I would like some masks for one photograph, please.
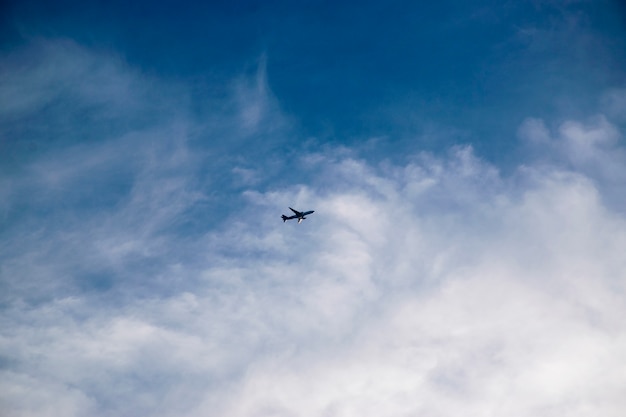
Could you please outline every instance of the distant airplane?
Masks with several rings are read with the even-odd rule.
[[[304,218],[305,220],[307,215],[314,213],[314,211],[313,210],[305,212],[300,212],[290,207],[288,208],[295,213],[294,215],[290,216],[282,215],[283,222],[293,219],[298,219],[298,223],[301,223]]]

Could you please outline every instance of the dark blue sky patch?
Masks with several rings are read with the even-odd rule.
[[[321,1],[295,4],[286,1],[189,3],[183,7],[173,2],[98,3],[67,2],[59,4],[27,2],[10,6],[16,30],[26,36],[67,37],[89,47],[118,53],[132,66],[157,76],[192,83],[191,97],[202,110],[207,85],[225,83],[234,75],[254,66],[259,56],[266,55],[268,82],[282,110],[296,119],[305,134],[335,143],[355,144],[398,128],[397,146],[402,152],[423,147],[438,151],[460,141],[457,137],[430,143],[423,133],[435,123],[473,132],[470,141],[491,159],[507,164],[505,156],[516,148],[511,128],[533,112],[560,118],[577,111],[587,114],[597,100],[596,91],[626,82],[623,69],[626,55],[624,28],[616,2],[549,3],[456,2],[420,3],[399,1],[389,3],[367,2],[357,5]],[[412,117],[397,117],[408,112]]]

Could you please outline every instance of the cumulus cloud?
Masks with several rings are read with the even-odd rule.
[[[584,122],[573,120],[567,120],[559,124],[552,129],[548,128],[542,119],[530,118],[524,121],[518,130],[518,135],[529,147],[534,154],[550,167],[556,165],[563,169],[572,170],[583,174],[596,182],[597,186],[601,188],[604,198],[615,208],[622,211],[625,201],[619,191],[626,180],[626,154],[620,142],[623,138],[622,132],[603,115],[597,115]]]
[[[6,415],[280,416],[481,415],[542,416],[585,415],[621,416],[626,407],[621,391],[626,382],[625,276],[626,218],[614,203],[617,184],[624,186],[622,133],[602,116],[585,121],[570,120],[554,127],[539,119],[528,119],[519,129],[519,135],[547,157],[530,159],[506,176],[467,146],[453,147],[446,154],[416,153],[404,163],[361,159],[357,150],[331,148],[303,153],[295,164],[311,181],[279,188],[252,180],[263,165],[242,154],[229,169],[247,189],[224,189],[204,167],[213,162],[219,145],[199,147],[190,137],[211,137],[207,125],[181,116],[90,143],[72,144],[29,158],[7,178],[5,211],[12,224],[2,232],[1,283],[3,289],[0,340],[0,407]],[[234,128],[245,111],[234,112],[217,128],[237,138],[280,125],[270,120]],[[237,195],[236,211],[216,223],[206,215],[217,193]],[[288,206],[317,210],[304,223],[281,223],[279,215]],[[223,107],[245,104],[236,88]],[[262,116],[271,119],[278,109],[271,107]],[[121,65],[117,70],[136,81]],[[100,193],[89,191],[97,183]]]
[[[235,400],[223,401],[222,415],[447,415],[468,412],[480,415],[584,415],[589,408],[616,416],[625,408],[619,394],[625,364],[620,353],[624,343],[624,328],[619,318],[624,309],[624,263],[621,252],[626,242],[625,218],[604,207],[592,179],[568,170],[523,167],[513,179],[500,178],[492,166],[477,159],[467,147],[442,159],[424,155],[408,166],[373,167],[362,161],[344,160],[325,166],[339,184],[351,184],[341,190],[317,194],[314,186],[296,190],[304,205],[313,201],[329,213],[316,213],[315,226],[287,231],[291,244],[278,243],[288,268],[274,266],[267,275],[260,266],[237,271],[250,274],[248,282],[254,282],[255,298],[268,298],[256,316],[272,315],[261,323],[272,323],[266,340],[279,339],[266,355],[255,356],[236,390]],[[264,251],[272,243],[245,236],[239,248]],[[257,204],[270,206],[282,194],[252,195]],[[302,239],[310,243],[305,253],[299,253]],[[253,264],[266,265],[267,258]],[[407,192],[417,183],[417,191]]]

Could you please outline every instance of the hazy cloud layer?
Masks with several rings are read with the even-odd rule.
[[[83,130],[98,132],[97,139],[38,143],[36,149],[14,144],[11,167],[0,181],[2,228],[0,244],[0,407],[7,416],[208,416],[460,416],[621,416],[626,408],[626,323],[626,222],[621,194],[626,181],[623,135],[612,114],[556,123],[532,117],[512,128],[529,149],[529,157],[507,176],[466,146],[455,146],[443,155],[415,152],[404,161],[362,159],[356,149],[309,146],[283,160],[266,149],[283,143],[292,126],[268,88],[263,60],[252,79],[238,78],[224,97],[211,98],[215,108],[194,116],[183,86],[165,86],[131,70],[119,60],[85,51],[75,45],[53,42],[44,47],[42,62],[17,75],[15,57],[5,58],[4,70],[13,77],[2,82],[2,131],[22,142],[34,141],[40,131],[62,132],[64,127],[53,118],[63,109],[71,120],[84,120]],[[279,216],[288,206],[317,210],[306,222],[282,224]],[[224,154],[229,137],[242,146],[262,140],[268,148]],[[34,86],[29,94],[14,103],[15,83]],[[49,66],[59,60],[84,62],[76,71]],[[217,197],[231,199],[230,214],[214,210]],[[267,178],[292,175],[296,182],[275,186]],[[103,119],[118,127],[102,132]],[[130,111],[139,124],[124,122]],[[53,89],[61,79],[72,87]],[[49,116],[40,110],[59,107]],[[161,109],[153,100],[167,100]],[[14,130],[29,121],[27,130]]]

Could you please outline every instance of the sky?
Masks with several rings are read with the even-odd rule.
[[[626,145],[626,6],[616,0],[574,0],[390,2],[267,1],[149,2],[24,0],[4,2],[0,10],[0,415],[9,416],[217,416],[221,417],[322,416],[619,417],[626,413]],[[289,208],[316,211],[300,224],[280,221]]]

